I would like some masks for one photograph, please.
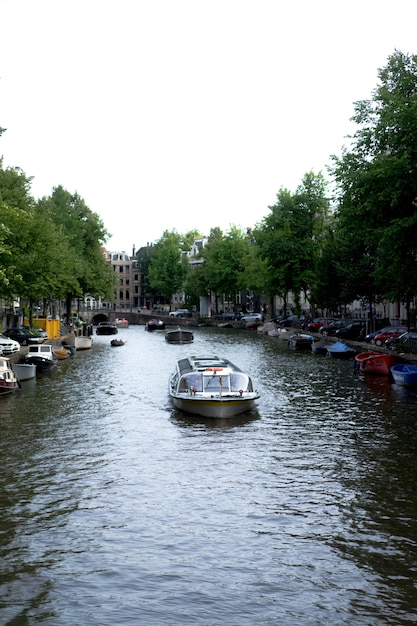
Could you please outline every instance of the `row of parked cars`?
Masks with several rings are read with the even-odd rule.
[[[34,331],[24,327],[16,327],[5,330],[0,336],[0,354],[5,356],[10,355],[19,351],[22,345],[36,344],[43,343],[48,338],[48,334],[43,329],[39,328],[34,329]]]
[[[417,353],[417,329],[408,330],[406,326],[386,324],[377,330],[367,333],[367,320],[355,320],[351,321],[341,320],[332,320],[329,318],[317,318],[305,325],[305,328],[311,332],[318,332],[324,336],[334,336],[340,339],[363,341],[379,346],[383,346],[392,351],[399,351]],[[378,320],[381,325],[384,320]]]

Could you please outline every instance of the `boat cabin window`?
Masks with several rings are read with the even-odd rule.
[[[213,375],[209,376],[204,376],[204,391],[209,392],[229,392],[229,375]]]
[[[251,382],[249,378],[246,374],[242,372],[232,373],[230,379],[231,377],[231,391],[238,391],[243,390],[244,392],[249,391],[253,391]]]
[[[180,381],[179,392],[184,392],[192,388],[196,391],[202,391],[202,378],[201,374],[197,373],[190,373],[190,374],[183,376]]]

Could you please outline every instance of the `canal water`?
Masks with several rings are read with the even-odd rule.
[[[124,347],[110,348],[110,337],[94,337],[94,347],[58,364],[57,370],[26,382],[19,393],[0,399],[0,625],[17,626],[44,624],[50,626],[133,625],[160,626],[378,624],[409,624],[417,622],[417,394],[380,379],[364,380],[354,371],[352,363],[289,350],[284,342],[249,331],[197,328],[192,346],[168,345],[162,333],[147,333],[142,326],[120,330],[119,337],[128,341]],[[261,397],[254,412],[232,420],[193,419],[173,410],[168,399],[167,380],[177,358],[187,353],[223,355],[251,373]]]

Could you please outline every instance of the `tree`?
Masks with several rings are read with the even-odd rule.
[[[330,170],[335,179],[339,196],[339,239],[343,242],[346,276],[351,279],[355,275],[356,293],[351,292],[352,299],[356,296],[365,300],[371,305],[378,298],[396,299],[405,303],[408,310],[417,290],[417,281],[415,277],[415,266],[417,258],[417,214],[416,210],[417,186],[417,56],[396,52],[388,58],[387,66],[378,71],[380,82],[373,92],[372,99],[355,102],[355,113],[352,119],[359,127],[352,137],[350,150],[344,147],[341,158],[332,157],[334,165]]]
[[[170,302],[172,295],[183,289],[188,269],[188,259],[186,255],[181,255],[185,245],[183,236],[174,231],[164,231],[162,237],[157,241],[153,247],[153,254],[150,259],[149,266],[149,284],[152,289]]]

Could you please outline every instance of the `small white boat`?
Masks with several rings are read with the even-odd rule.
[[[174,406],[179,409],[195,415],[212,418],[230,418],[252,409],[260,394],[254,389],[251,377],[229,361],[215,356],[188,356],[179,360],[174,371],[169,378],[169,393]]]
[[[73,346],[77,350],[81,350],[90,349],[92,346],[93,340],[92,336],[88,336],[80,335],[81,336],[73,335],[67,335],[65,342],[65,347],[69,346]]]
[[[53,350],[52,345],[48,344],[42,344],[40,345],[36,344],[34,345],[29,345],[27,354],[24,362],[35,365],[37,372],[42,372],[50,370],[55,366],[58,359]]]
[[[404,386],[417,387],[417,365],[405,363],[397,364],[392,366],[390,370],[394,381],[396,384]]]
[[[36,376],[36,365],[31,363],[12,363],[12,369],[18,380],[21,381],[32,379]]]
[[[9,359],[5,357],[1,356],[0,359],[0,396],[8,394],[14,392],[20,388],[20,384],[17,378],[10,365]]]
[[[194,342],[194,335],[192,331],[187,329],[183,329],[179,327],[175,329],[166,331],[165,336],[165,340],[169,343],[181,344],[190,343]]]
[[[77,336],[79,337],[75,337],[75,346],[76,350],[81,350],[90,349],[92,346],[93,340],[91,336]]]

